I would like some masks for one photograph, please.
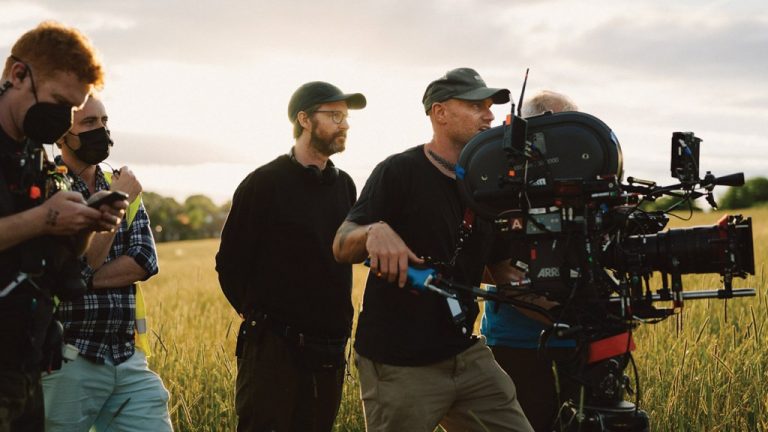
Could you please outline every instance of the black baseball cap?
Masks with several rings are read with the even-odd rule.
[[[472,101],[483,100],[490,97],[495,104],[501,104],[509,102],[510,98],[510,91],[507,89],[493,88],[489,88],[479,74],[474,69],[468,68],[458,68],[449,71],[440,78],[431,82],[427,87],[422,100],[424,106],[425,112],[429,113],[433,103],[441,102],[451,99],[458,99]]]
[[[288,116],[290,121],[293,122],[300,111],[305,111],[313,106],[325,103],[341,101],[346,101],[349,109],[361,109],[365,107],[367,103],[365,96],[360,93],[355,93],[345,94],[337,87],[329,83],[320,81],[307,82],[301,86],[293,93],[288,106]]]

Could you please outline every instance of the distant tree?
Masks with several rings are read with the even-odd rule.
[[[192,195],[185,200],[184,207],[184,211],[188,218],[188,230],[187,232],[188,238],[206,238],[215,237],[220,233],[222,217],[220,214],[220,208],[214,204],[212,200],[206,196],[202,195]]]
[[[143,201],[149,215],[153,232],[157,242],[180,240],[182,237],[183,225],[179,219],[179,217],[183,210],[181,205],[172,198],[162,196],[152,192],[144,192],[143,193]]]
[[[746,181],[743,187],[733,187],[729,188],[719,202],[720,208],[725,209],[730,209],[747,208],[759,204],[768,202],[768,180],[764,177],[756,177]]]
[[[174,198],[164,197],[154,192],[143,192],[143,199],[145,206],[150,217],[152,229],[157,242],[210,238],[219,236],[231,205],[231,200],[220,206],[216,206],[212,200],[204,195],[193,195],[187,198],[181,205]]]

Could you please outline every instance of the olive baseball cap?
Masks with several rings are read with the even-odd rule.
[[[501,104],[509,102],[510,98],[510,91],[507,89],[493,88],[489,88],[479,74],[474,69],[468,68],[458,68],[449,71],[440,78],[431,82],[427,87],[422,100],[426,114],[431,110],[433,103],[443,102],[449,99],[458,99],[472,101],[483,100],[490,97],[495,104]]]
[[[346,101],[349,109],[361,109],[365,107],[367,103],[365,96],[360,93],[355,93],[345,94],[337,87],[329,83],[320,81],[307,82],[301,86],[293,93],[288,106],[288,114],[289,120],[293,122],[300,111],[305,111],[313,106],[329,102]]]

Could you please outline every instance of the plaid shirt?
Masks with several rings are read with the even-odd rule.
[[[73,301],[61,302],[58,308],[57,317],[65,327],[64,340],[76,346],[82,356],[100,363],[110,357],[115,364],[122,363],[134,354],[135,300],[135,284],[124,287],[116,288],[99,288],[90,290],[81,298]],[[124,255],[132,257],[148,273],[144,280],[158,273],[157,255],[148,216],[142,202],[130,227],[125,218],[118,229],[105,263]],[[90,195],[86,184],[79,176],[70,173],[73,183],[73,190],[80,192],[87,200]],[[96,190],[110,190],[101,168],[96,166]],[[86,281],[93,277],[94,270],[82,259],[82,276]],[[58,155],[55,160],[57,165],[64,165],[62,158]]]

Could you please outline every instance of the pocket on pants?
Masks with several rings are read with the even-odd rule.
[[[375,400],[378,395],[378,383],[379,379],[378,372],[375,362],[362,356],[355,352],[355,361],[358,371],[358,375],[360,383],[361,399],[364,400]]]
[[[336,340],[329,340],[325,343],[309,342],[297,348],[297,352],[302,365],[307,369],[313,371],[324,371],[342,369],[346,364],[345,351],[347,339],[338,339]]]

